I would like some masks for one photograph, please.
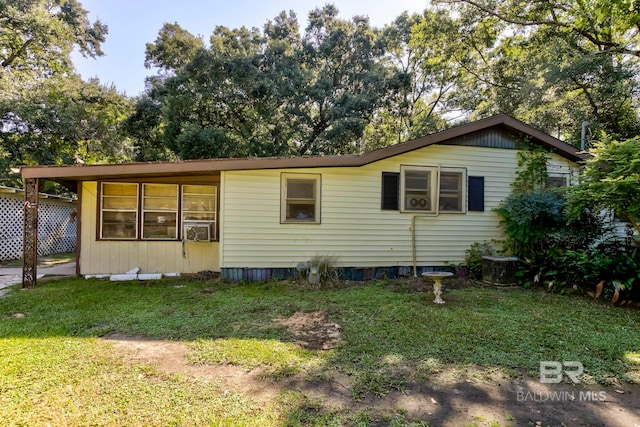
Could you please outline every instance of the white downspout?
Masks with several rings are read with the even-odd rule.
[[[415,228],[416,218],[430,218],[437,217],[439,214],[438,210],[436,210],[436,213],[432,214],[416,215],[412,216],[410,229],[412,234],[412,253],[413,269],[413,273],[414,277],[418,277],[417,274],[417,263],[416,232]]]

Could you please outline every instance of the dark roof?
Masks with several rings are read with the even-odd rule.
[[[587,156],[576,148],[507,115],[501,114],[458,126],[417,139],[358,155],[290,157],[245,158],[192,160],[171,162],[153,162],[114,164],[37,166],[26,166],[21,168],[22,178],[39,178],[63,181],[77,181],[115,178],[164,176],[213,175],[220,171],[295,168],[332,167],[358,167],[401,154],[483,130],[496,127],[527,138],[531,144],[537,144],[573,162],[584,160]]]

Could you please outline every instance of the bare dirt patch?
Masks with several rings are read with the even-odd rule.
[[[275,397],[280,390],[279,388],[274,388],[272,382],[266,381],[261,381],[261,369],[248,370],[239,366],[229,365],[199,365],[190,364],[187,358],[188,346],[186,342],[161,340],[154,340],[140,336],[131,336],[115,333],[111,333],[102,337],[112,343],[114,347],[121,352],[127,362],[155,365],[160,372],[170,374],[182,374],[206,381],[210,381],[220,384],[224,391],[239,392],[245,393],[260,400],[266,401]]]
[[[341,332],[341,327],[338,323],[329,322],[326,313],[320,312],[297,312],[288,318],[278,318],[273,320],[277,324],[286,327],[288,331],[295,339],[295,343],[305,348],[315,350],[326,350],[331,349],[340,344],[341,340],[340,336]]]
[[[485,368],[471,366],[465,369],[444,367],[423,381],[409,384],[401,391],[391,391],[382,397],[368,396],[360,400],[354,400],[351,393],[353,378],[335,370],[309,379],[307,372],[279,380],[263,377],[261,369],[248,369],[230,365],[191,365],[187,360],[188,345],[184,342],[157,340],[114,333],[104,336],[128,363],[142,363],[155,365],[161,373],[185,375],[216,384],[222,391],[237,392],[251,396],[262,402],[272,402],[281,391],[296,390],[322,403],[323,410],[341,413],[358,413],[364,411],[372,413],[403,411],[409,419],[426,421],[432,426],[487,425],[513,426],[517,425],[548,426],[623,426],[640,427],[640,385],[634,384],[599,385],[541,384],[538,379],[527,376],[512,378]],[[339,329],[328,322],[323,312],[297,313],[287,319],[277,319],[303,342],[318,346],[339,336]],[[302,332],[305,328],[318,331],[310,337]]]

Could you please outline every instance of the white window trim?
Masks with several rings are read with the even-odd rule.
[[[281,173],[281,195],[280,218],[280,224],[321,224],[321,174],[286,173]],[[313,220],[301,219],[286,219],[287,209],[287,179],[294,179],[314,181],[315,195],[314,218]]]
[[[412,165],[400,165],[400,212],[409,213],[433,215],[446,214],[465,214],[467,211],[467,169],[463,167],[448,167],[434,166]],[[430,184],[430,190],[431,198],[430,202],[432,209],[428,210],[424,210],[407,208],[406,203],[406,184],[405,171],[428,171],[432,173],[432,178]],[[442,172],[452,172],[462,174],[461,181],[461,210],[457,211],[447,210],[442,210],[439,208],[440,202],[440,177]]]
[[[438,177],[438,212],[441,214],[463,214],[467,212],[467,206],[468,202],[467,197],[467,169],[460,167],[441,167],[439,172],[447,172],[460,173],[462,174],[461,181],[461,210],[456,211],[450,210],[442,210],[439,208],[440,202],[440,177]]]
[[[400,168],[400,178],[401,182],[400,189],[400,211],[403,212],[421,214],[437,214],[439,183],[439,166],[423,166],[401,165]],[[430,205],[432,208],[428,210],[415,209],[407,208],[406,203],[406,177],[405,173],[408,171],[423,171],[431,173],[430,188]]]

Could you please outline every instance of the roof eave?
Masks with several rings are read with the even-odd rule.
[[[579,152],[578,149],[505,114],[500,114],[422,137],[418,139],[359,155],[297,157],[220,159],[192,160],[186,161],[91,165],[29,166],[21,167],[22,178],[40,178],[61,181],[79,181],[105,179],[116,177],[120,178],[137,177],[207,175],[214,175],[222,171],[265,169],[282,169],[328,167],[358,167],[475,132],[493,127],[500,126],[533,138],[551,151],[573,162],[581,162],[587,158],[589,154]]]

